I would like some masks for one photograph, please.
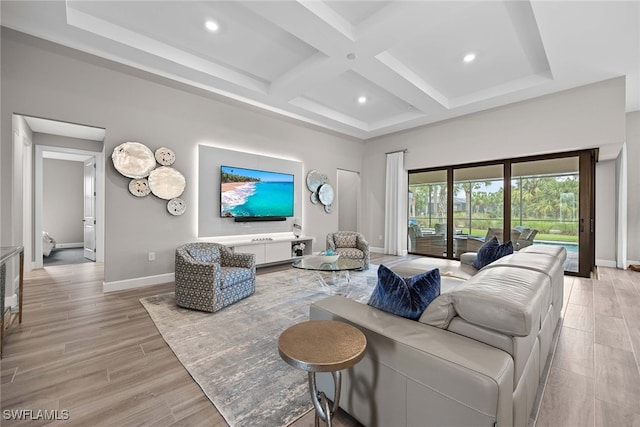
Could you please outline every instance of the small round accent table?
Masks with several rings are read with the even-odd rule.
[[[315,410],[315,425],[319,427],[319,419],[323,419],[331,427],[333,414],[338,410],[341,386],[341,370],[346,369],[354,365],[363,358],[366,348],[366,338],[360,330],[346,323],[332,320],[312,320],[293,325],[284,331],[280,336],[278,342],[279,354],[285,362],[298,369],[308,371],[309,385],[311,397]],[[334,382],[334,401],[331,409],[325,394],[317,390],[316,379],[316,372],[331,372]]]

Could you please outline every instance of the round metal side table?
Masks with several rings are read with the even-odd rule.
[[[331,427],[333,414],[338,411],[341,387],[341,370],[346,369],[354,365],[364,357],[367,342],[363,333],[358,329],[346,323],[332,320],[313,320],[294,325],[285,330],[280,336],[278,342],[279,353],[283,360],[295,368],[308,372],[310,394],[315,410],[315,425],[319,426],[320,418]],[[316,372],[331,372],[334,383],[334,402],[330,409],[328,400],[324,393],[318,391],[316,381]]]

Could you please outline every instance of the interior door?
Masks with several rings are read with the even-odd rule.
[[[84,235],[84,257],[93,261],[96,261],[96,220],[95,216],[96,194],[95,190],[96,174],[96,169],[95,156],[84,162],[84,213],[83,217]]]
[[[338,226],[339,230],[354,231],[358,231],[358,208],[360,181],[359,173],[352,171],[337,169],[338,198],[337,202],[338,210]]]

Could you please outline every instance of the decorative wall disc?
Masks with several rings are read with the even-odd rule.
[[[112,161],[117,171],[126,177],[137,179],[147,177],[156,166],[156,160],[151,150],[143,144],[136,142],[126,142],[116,147],[112,154]]]
[[[324,209],[326,213],[331,213],[333,209],[333,204],[326,204],[325,206],[324,204]]]
[[[185,212],[186,208],[186,204],[183,199],[178,198],[174,198],[174,199],[169,200],[167,204],[167,209],[169,213],[175,216],[177,216],[181,215]]]
[[[323,205],[329,205],[333,203],[334,197],[334,191],[331,185],[329,184],[322,184],[318,190],[318,198]]]
[[[147,178],[141,178],[139,179],[132,179],[129,184],[129,189],[130,193],[137,197],[143,197],[149,195],[151,191],[149,185]]]
[[[310,196],[310,199],[313,204],[317,204],[319,202],[317,193],[316,192],[312,192]]]
[[[323,174],[316,170],[311,170],[308,174],[306,180],[308,189],[314,194],[322,184],[326,183],[327,179],[327,176]]]
[[[162,147],[157,149],[155,153],[155,158],[158,163],[164,166],[169,166],[174,163],[175,159],[175,155],[173,151],[166,147]]]
[[[151,172],[148,179],[151,192],[156,196],[162,199],[169,200],[179,197],[184,191],[186,183],[185,177],[179,172],[171,167],[161,166]]]

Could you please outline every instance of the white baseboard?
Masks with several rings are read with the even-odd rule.
[[[55,248],[59,249],[74,248],[80,248],[84,247],[84,243],[83,242],[80,242],[76,243],[56,243],[56,244]]]
[[[606,260],[596,259],[596,265],[600,267],[606,267],[613,268],[617,268],[617,264],[616,261],[612,260]]]
[[[123,290],[133,289],[148,286],[168,283],[176,281],[174,273],[160,274],[162,275],[149,276],[131,279],[109,282],[103,282],[103,292],[105,293]]]
[[[377,253],[385,254],[384,253],[384,248],[374,247],[370,247],[370,252]]]

